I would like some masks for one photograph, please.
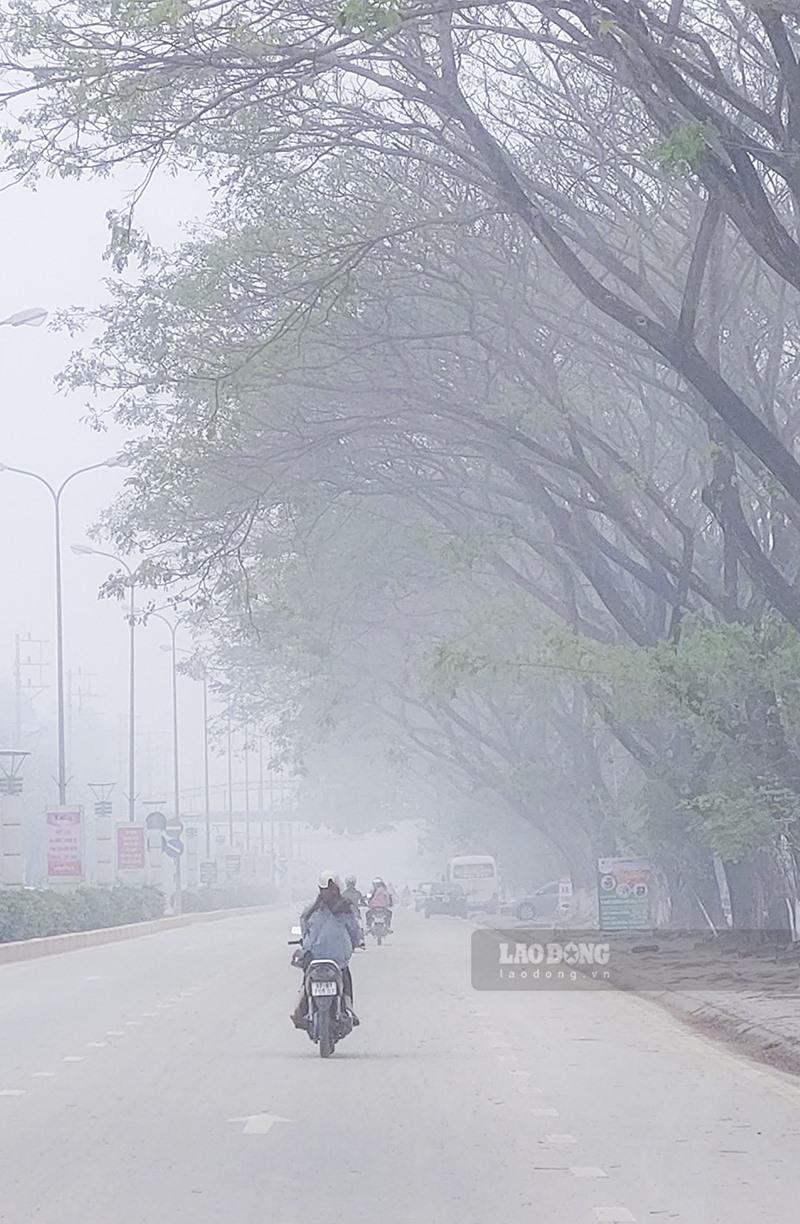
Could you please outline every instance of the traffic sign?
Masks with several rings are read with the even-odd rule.
[[[214,860],[208,860],[200,863],[199,868],[201,884],[208,885],[215,885],[218,881],[218,863]]]
[[[167,820],[165,815],[159,811],[151,811],[146,816],[145,821],[147,828],[153,830],[159,830],[164,831],[167,827]]]
[[[172,816],[167,819],[166,831],[169,836],[178,837],[184,832],[184,824],[179,817]]]
[[[162,846],[164,853],[173,858],[178,858],[184,853],[184,842],[177,836],[164,836],[162,840]]]

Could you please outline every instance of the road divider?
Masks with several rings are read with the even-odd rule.
[[[270,911],[281,907],[283,903],[276,902],[259,906],[211,911],[188,914],[106,928],[0,943],[0,965],[19,962],[105,944],[139,938],[190,925]]]

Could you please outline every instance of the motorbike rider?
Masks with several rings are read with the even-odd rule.
[[[358,890],[356,876],[352,875],[348,875],[345,880],[345,888],[341,894],[353,907],[357,911],[367,905],[367,899],[359,889]]]
[[[327,959],[335,961],[342,971],[344,1003],[352,1018],[354,1026],[360,1024],[353,1007],[353,988],[349,962],[354,948],[363,942],[356,911],[342,895],[338,878],[334,872],[326,870],[320,873],[318,897],[301,914],[302,941],[297,961],[304,970],[313,959]],[[296,1028],[304,1028],[307,1011],[307,1000],[304,974],[303,983],[297,1005],[291,1017]]]
[[[392,909],[394,902],[391,892],[381,877],[377,877],[373,880],[371,890],[367,898],[367,927],[371,928],[375,910],[380,908],[387,911],[387,931],[391,930],[393,913]]]
[[[364,930],[361,918],[361,909],[367,906],[367,902],[366,898],[358,888],[355,875],[348,875],[345,879],[345,888],[341,895],[352,905],[358,921],[361,938],[361,945],[363,948]]]

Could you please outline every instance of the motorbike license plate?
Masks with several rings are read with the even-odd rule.
[[[335,981],[312,981],[311,986],[311,993],[315,996],[332,996],[338,993],[337,985]]]

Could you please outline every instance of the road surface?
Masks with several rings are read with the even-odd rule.
[[[357,954],[353,971],[362,1025],[327,1063],[288,1021],[300,977],[288,964],[288,913],[273,912],[188,927],[133,941],[0,967],[0,1220],[5,1224],[280,1224],[365,1220],[393,1224],[662,1224],[795,1224],[800,1213],[800,1091],[796,1081],[733,1056],[639,999],[611,993],[475,994],[469,984],[469,925],[450,918],[425,920],[401,911],[392,942]]]

